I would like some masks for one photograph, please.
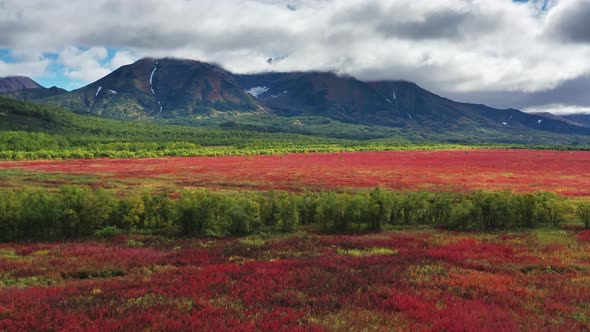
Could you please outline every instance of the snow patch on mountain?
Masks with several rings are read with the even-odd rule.
[[[100,87],[97,89],[97,93],[96,91],[95,97],[98,97],[99,94],[102,89],[102,86],[98,86]]]
[[[256,98],[259,96],[265,93],[271,89],[265,86],[256,86],[258,87],[254,87],[248,90],[245,91]]]
[[[157,102],[160,107],[160,112],[164,111],[161,103],[157,97],[154,90],[153,83],[153,79],[154,75],[158,69],[157,66],[159,62],[157,61],[156,61],[153,69],[150,75],[149,81],[150,85],[150,89],[152,94],[156,99]]]

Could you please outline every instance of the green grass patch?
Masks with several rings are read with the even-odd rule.
[[[345,249],[339,248],[338,251],[339,254],[342,255],[358,257],[366,256],[383,255],[395,255],[399,253],[399,251],[394,249],[384,248],[377,248],[355,249]]]

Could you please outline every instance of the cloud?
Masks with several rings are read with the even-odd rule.
[[[558,115],[577,114],[590,114],[590,107],[581,107],[571,106],[559,104],[552,104],[548,105],[545,105],[541,107],[528,108],[523,111],[530,113],[543,113],[547,112]]]
[[[108,55],[107,49],[103,47],[94,47],[87,50],[82,50],[75,47],[68,47],[59,53],[59,62],[66,68],[65,75],[70,78],[78,81],[89,82],[106,75],[111,71],[104,67],[101,63]]]
[[[6,61],[0,60],[0,77],[7,76],[37,76],[45,74],[50,64],[50,60],[40,56],[36,57],[29,56],[25,57],[16,57],[16,59],[12,61]]]
[[[590,43],[590,0],[571,0],[567,1],[564,1],[549,14],[547,27],[548,32],[554,37],[568,41],[584,43]]]
[[[73,80],[88,83],[96,80],[107,75],[118,67],[131,63],[138,59],[131,52],[124,50],[116,52],[111,56],[106,48],[102,47],[94,47],[87,49],[83,49],[75,47],[68,47],[59,52],[58,62],[64,67],[64,75]]]
[[[405,79],[415,81],[435,91],[460,96],[509,94],[524,99],[519,105],[532,104],[527,98],[536,94],[558,90],[567,82],[571,82],[590,74],[590,47],[587,20],[590,0],[537,0],[528,2],[505,0],[272,0],[126,0],[73,1],[66,6],[59,0],[0,0],[0,47],[27,53],[52,52],[59,53],[59,60],[66,68],[66,74],[74,80],[89,81],[139,56],[177,56],[218,63],[230,70],[241,73],[265,71],[316,70],[331,70],[352,75],[365,80],[388,79]],[[105,50],[126,50],[113,56]],[[284,58],[269,65],[267,58]]]

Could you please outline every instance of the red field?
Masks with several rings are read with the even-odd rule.
[[[513,150],[452,150],[440,151],[372,152],[327,154],[299,154],[276,156],[171,158],[121,160],[101,159],[81,160],[0,162],[0,170],[23,170],[17,176],[13,174],[0,180],[0,186],[9,187],[28,185],[49,186],[81,181],[93,185],[104,185],[117,188],[140,185],[151,187],[167,187],[176,189],[186,187],[303,190],[305,189],[320,190],[327,189],[344,190],[352,188],[383,187],[395,189],[440,191],[495,190],[511,189],[518,192],[553,191],[566,196],[590,196],[590,152],[572,152]]]
[[[0,244],[0,331],[116,331],[181,331],[185,330],[294,331],[376,331],[391,330],[414,331],[572,331],[588,329],[590,322],[590,268],[588,232],[573,230],[542,230],[513,234],[461,234],[438,231],[409,231],[361,236],[330,236],[298,235],[273,239],[251,238],[239,240],[174,240],[152,237],[123,237],[103,242],[98,241],[51,244]]]

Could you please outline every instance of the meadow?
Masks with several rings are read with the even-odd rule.
[[[88,159],[0,161],[0,261],[0,331],[116,331],[238,330],[243,331],[496,331],[539,330],[560,331],[587,330],[590,326],[590,167],[590,152],[541,150],[453,149],[445,150],[355,152],[137,159]]]
[[[390,330],[413,331],[508,331],[526,330],[571,331],[588,329],[590,318],[590,260],[587,255],[590,245],[590,232],[574,227],[566,229],[547,228],[518,232],[486,233],[461,233],[436,230],[403,229],[368,235],[317,235],[305,233],[268,237],[259,236],[236,239],[173,239],[144,235],[120,236],[108,239],[51,243],[12,243],[0,245],[0,331],[59,330],[111,331],[115,330],[138,331],[220,330],[261,331],[377,331]]]
[[[498,191],[509,189],[516,192],[551,191],[563,196],[576,197],[590,197],[590,152],[583,151],[466,149],[447,150],[384,151],[374,152],[306,153],[279,155],[270,155],[136,159],[92,159],[17,161],[0,161],[1,188],[34,187],[51,187],[70,184],[84,184],[115,189],[144,187],[148,188],[177,190],[202,187],[218,189],[313,191],[330,190],[345,191],[378,187],[404,191],[466,192],[477,190]]]

